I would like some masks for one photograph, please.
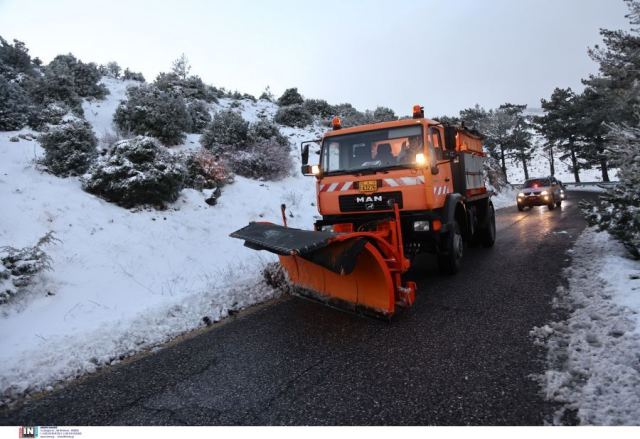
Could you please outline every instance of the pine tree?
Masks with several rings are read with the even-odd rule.
[[[576,103],[578,110],[578,137],[581,141],[581,155],[585,158],[589,165],[595,166],[600,168],[602,176],[602,180],[606,182],[610,181],[608,169],[609,165],[606,150],[606,138],[609,131],[608,120],[610,116],[611,106],[611,101],[606,91],[598,87],[587,87],[581,94],[577,96]]]
[[[531,160],[534,149],[534,146],[531,141],[532,137],[531,131],[531,123],[528,117],[523,114],[527,106],[526,105],[504,104],[498,109],[505,112],[512,124],[511,128],[506,138],[505,149],[510,157],[514,158],[522,164],[525,179],[529,179],[528,167],[527,163]]]
[[[576,94],[569,88],[566,89],[556,88],[552,94],[549,100],[541,99],[541,105],[546,115],[539,117],[535,117],[536,127],[540,134],[544,136],[550,148],[557,147],[563,154],[559,157],[562,159],[570,158],[571,162],[570,168],[573,172],[575,181],[580,183],[580,177],[579,172],[583,165],[578,140],[580,129],[580,117]]]
[[[189,74],[191,69],[191,65],[189,63],[188,59],[184,53],[172,63],[172,72],[182,79],[182,80],[186,80]]]
[[[511,132],[516,123],[515,117],[513,113],[510,109],[512,104],[502,104],[497,110],[491,110],[487,113],[487,117],[483,122],[483,133],[485,136],[486,145],[489,150],[491,156],[500,162],[500,165],[504,174],[507,175],[506,160],[510,143],[513,140],[510,138]]]
[[[585,92],[585,105],[599,105],[603,115],[586,121],[592,131],[587,131],[591,137],[600,136],[604,137],[606,147],[603,152],[597,148],[588,149],[591,158],[595,149],[596,158],[602,157],[618,168],[619,183],[602,196],[600,203],[583,205],[590,223],[596,224],[620,240],[635,258],[640,258],[640,156],[640,28],[640,1],[626,0],[629,10],[628,17],[632,26],[631,32],[602,30],[605,48],[596,47],[589,52],[592,58],[600,63],[600,74],[583,82],[588,86]]]

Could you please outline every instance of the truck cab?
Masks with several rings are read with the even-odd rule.
[[[472,240],[480,229],[486,228],[486,217],[493,208],[482,178],[482,168],[485,155],[482,150],[482,136],[462,127],[448,126],[425,117],[422,107],[414,105],[413,118],[344,128],[339,118],[334,118],[331,131],[327,132],[319,142],[320,148],[317,163],[309,164],[309,141],[302,144],[302,172],[316,177],[317,207],[323,219],[315,223],[316,230],[334,230],[347,222],[356,230],[362,230],[379,218],[383,218],[392,213],[395,204],[400,210],[405,247],[418,252],[427,251],[443,254],[450,252],[449,237],[456,234],[456,227],[462,239]]]

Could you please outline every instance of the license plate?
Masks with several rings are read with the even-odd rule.
[[[360,181],[358,186],[360,191],[365,192],[373,192],[377,191],[377,180],[371,180],[367,181]]]

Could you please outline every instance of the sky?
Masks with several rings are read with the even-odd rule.
[[[587,49],[600,42],[599,28],[628,29],[623,0],[400,0],[388,1],[342,0],[307,1],[279,0],[198,1],[46,0],[0,0],[0,37],[25,41],[32,55],[48,62],[57,54],[70,52],[86,62],[104,63],[114,60],[152,80],[159,72],[170,70],[172,62],[184,52],[192,66],[191,72],[212,85],[259,96],[267,85],[277,97],[288,87],[297,87],[306,98],[323,98],[333,104],[349,102],[362,111],[381,105],[390,107],[400,115],[408,114],[413,104],[423,104],[427,116],[452,115],[477,103],[489,109],[506,102],[540,107],[540,98],[548,97],[556,86],[581,90],[581,79],[597,71],[597,65],[587,56]]]

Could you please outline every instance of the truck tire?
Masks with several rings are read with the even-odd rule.
[[[555,206],[555,200],[552,198],[547,206],[548,208],[548,210],[554,210]]]
[[[489,204],[487,213],[488,217],[487,225],[478,231],[478,239],[484,248],[489,248],[494,246],[496,236],[495,215],[495,210],[492,204],[490,202]]]
[[[438,255],[438,265],[441,273],[453,275],[459,271],[464,249],[464,245],[460,226],[457,220],[453,224],[453,230],[447,233],[446,242],[442,251]]]
[[[521,212],[523,211],[525,206],[519,203],[517,203],[517,207],[518,211],[522,211]]]
[[[560,201],[556,201],[555,206],[557,207],[561,207],[562,203],[562,200],[558,200]]]

